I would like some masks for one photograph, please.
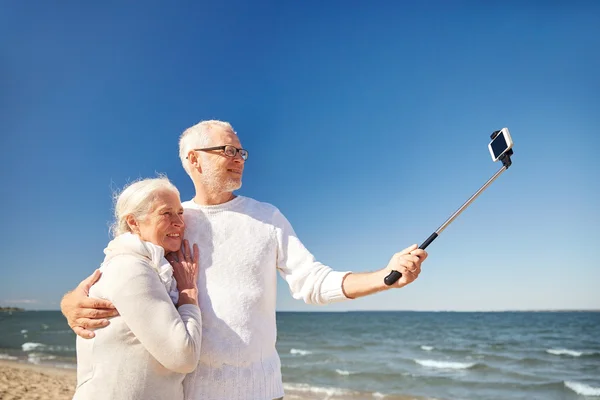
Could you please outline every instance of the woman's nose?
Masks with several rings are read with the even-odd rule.
[[[183,217],[183,215],[176,214],[173,221],[172,222],[174,225],[184,227],[185,225]]]

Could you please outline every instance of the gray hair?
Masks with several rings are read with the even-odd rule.
[[[216,120],[205,120],[207,121],[202,121],[195,125],[185,130],[180,137],[179,144],[179,156],[184,169],[191,177],[191,172],[187,160],[187,155],[190,150],[206,146],[209,141],[209,133],[213,127],[218,127],[230,131],[235,134],[236,133],[231,125],[227,122]]]
[[[166,176],[160,176],[156,178],[139,179],[125,186],[121,192],[114,194],[114,214],[115,220],[110,229],[113,237],[132,231],[126,220],[130,214],[138,221],[144,220],[151,211],[155,200],[158,193],[165,190],[173,192],[180,196],[178,189],[172,184]]]

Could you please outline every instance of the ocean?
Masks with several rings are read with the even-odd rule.
[[[278,346],[287,396],[296,394],[317,399],[430,399],[447,400],[470,399],[543,400],[600,399],[600,312],[311,312],[278,312]],[[39,364],[49,364],[66,368],[75,368],[75,337],[60,312],[52,311],[0,313],[0,358]]]

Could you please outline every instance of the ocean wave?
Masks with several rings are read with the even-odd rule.
[[[18,357],[13,356],[6,354],[0,354],[0,360],[18,360]]]
[[[23,334],[25,334],[29,331],[26,329],[22,329],[21,332]]]
[[[428,397],[398,395],[394,394],[386,394],[381,392],[359,391],[348,389],[335,387],[317,386],[313,386],[303,383],[283,383],[283,387],[286,394],[286,398],[304,398],[330,400],[354,400],[377,399],[404,400],[410,399],[415,400],[433,399]]]
[[[557,355],[566,355],[575,357],[579,357],[584,356],[584,357],[591,356],[600,356],[600,351],[588,350],[580,350],[560,349],[547,349],[546,352],[550,354]]]
[[[600,355],[600,352],[596,351],[591,351],[579,350],[581,351],[566,349],[551,349],[553,348],[545,350],[547,353],[555,355],[567,355],[575,357]]]
[[[451,362],[447,361],[427,360],[423,360],[415,359],[414,361],[419,364],[423,366],[428,367],[442,369],[468,369],[474,367],[478,363],[473,363]]]
[[[303,355],[301,356],[312,354],[312,352],[310,351],[305,350],[297,349],[292,348],[290,351],[290,354],[297,355]]]
[[[354,374],[357,374],[358,372],[349,371],[345,370],[335,369],[336,372],[340,375],[346,376]]]
[[[75,346],[57,345],[47,345],[42,343],[30,342],[26,342],[21,345],[23,352],[27,352],[35,350],[39,351],[62,352],[75,352],[76,350]]]
[[[576,357],[578,357],[584,354],[583,352],[573,350],[565,349],[547,349],[546,352],[550,354],[557,355],[568,355]]]
[[[28,356],[28,362],[34,364],[41,364],[42,360],[43,361],[53,360],[57,358],[53,355],[49,355],[41,353],[29,353]]]
[[[593,387],[589,385],[573,381],[564,381],[564,385],[576,393],[580,395],[587,396],[600,396],[600,387]]]
[[[431,351],[435,348],[433,346],[429,346],[424,345],[420,346],[421,349],[425,351]]]
[[[41,349],[45,347],[45,345],[41,343],[27,342],[22,344],[22,350],[25,352],[32,351],[37,349]]]
[[[291,391],[295,392],[306,393],[311,393],[316,394],[325,395],[329,397],[334,396],[348,396],[356,393],[346,389],[331,387],[323,387],[311,386],[307,384],[288,384],[284,383],[283,386],[285,392]]]

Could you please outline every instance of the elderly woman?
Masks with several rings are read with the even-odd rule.
[[[102,273],[100,280],[90,289],[90,296],[112,301],[120,315],[113,318],[108,326],[97,330],[93,339],[77,338],[77,387],[74,400],[113,399],[166,399],[175,400],[184,398],[183,381],[185,375],[196,368],[200,354],[202,325],[197,297],[198,249],[195,244],[192,257],[187,240],[180,251],[184,231],[183,212],[178,190],[165,178],[139,180],[124,189],[116,199],[115,214],[116,220],[113,227],[114,238],[104,250],[105,258],[100,269]],[[178,256],[173,268],[164,255],[177,252]]]

